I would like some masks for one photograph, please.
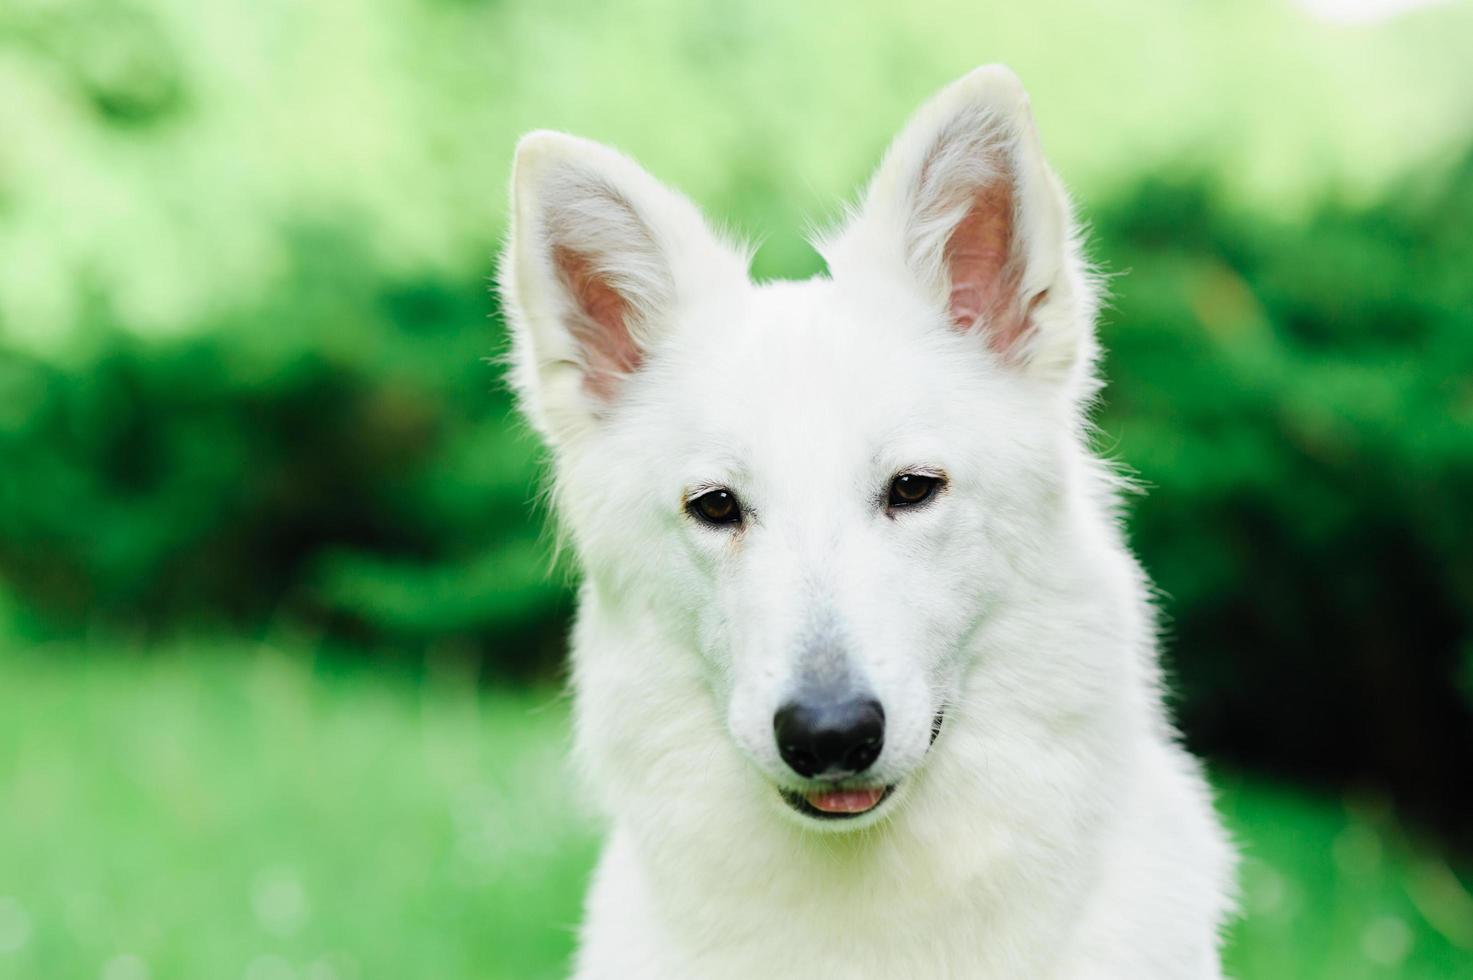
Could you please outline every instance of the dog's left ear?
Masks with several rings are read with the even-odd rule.
[[[856,215],[833,239],[820,245],[835,281],[861,284],[901,277],[907,285],[918,287],[933,309],[959,331],[978,334],[1004,363],[1037,376],[1064,378],[1087,372],[1093,359],[1094,290],[1081,259],[1067,196],[1044,159],[1025,92],[1016,75],[1000,65],[975,70],[942,90],[915,113],[889,150]]]

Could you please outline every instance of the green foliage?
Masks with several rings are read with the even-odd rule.
[[[247,976],[501,978],[563,977],[596,836],[565,768],[568,716],[555,693],[488,694],[477,687],[472,663],[447,656],[434,660],[420,681],[293,648],[234,646],[132,653],[71,648],[0,652],[0,785],[8,787],[0,827],[0,974],[18,978],[89,977],[142,964],[151,978]],[[1228,963],[1232,977],[1339,980],[1464,977],[1473,967],[1466,886],[1372,801],[1352,799],[1345,806],[1249,781],[1228,781],[1220,806],[1247,852],[1243,900],[1247,918],[1230,932]]]
[[[538,455],[492,365],[503,339],[488,287],[513,139],[534,126],[566,128],[623,146],[735,228],[765,234],[758,275],[808,275],[818,264],[796,229],[833,215],[917,100],[978,62],[1007,60],[1028,80],[1048,149],[1096,228],[1091,251],[1112,275],[1100,442],[1150,489],[1129,530],[1159,586],[1184,729],[1212,757],[1338,784],[1380,783],[1466,841],[1473,781],[1473,275],[1473,171],[1467,119],[1473,5],[1444,5],[1380,24],[1335,29],[1282,2],[947,5],[850,4],[842,18],[803,4],[771,9],[669,0],[606,4],[211,0],[11,0],[0,5],[0,635],[58,640],[43,656],[0,658],[0,970],[31,976],[124,975],[130,953],[164,976],[282,973],[281,957],[315,976],[553,976],[566,952],[593,844],[559,769],[565,718],[513,697],[476,695],[466,672],[546,677],[558,665],[571,594],[540,510]],[[1229,964],[1242,977],[1433,977],[1470,973],[1467,890],[1372,802],[1341,809],[1247,781],[1224,799],[1251,857]],[[148,641],[203,630],[254,636],[318,636],[343,649],[426,653],[438,668],[418,687],[367,672],[364,653],[313,662],[237,643],[151,658],[74,644],[79,633]]]
[[[1168,160],[1207,160],[1240,194],[1290,207],[1329,181],[1365,195],[1414,161],[1443,156],[1466,141],[1473,6],[1452,3],[1370,28],[1337,31],[1281,0],[1163,6],[1156,0],[917,5],[851,0],[840,18],[819,4],[751,5],[681,0],[549,3],[544,0],[313,0],[8,0],[0,6],[0,333],[50,351],[65,350],[88,317],[88,292],[102,292],[126,328],[146,335],[195,333],[272,292],[295,258],[282,230],[294,222],[347,218],[358,249],[399,279],[482,276],[502,225],[511,145],[520,131],[559,127],[619,145],[708,205],[721,221],[768,237],[757,262],[762,275],[791,274],[808,254],[797,235],[805,220],[828,217],[859,183],[907,112],[942,83],[988,60],[1011,63],[1030,85],[1050,153],[1072,186],[1090,198]]]

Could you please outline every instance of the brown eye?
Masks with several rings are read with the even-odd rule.
[[[941,484],[941,480],[937,477],[918,474],[901,474],[892,481],[888,496],[888,506],[892,508],[914,507],[925,502],[931,498]]]
[[[702,522],[713,525],[729,525],[739,523],[742,516],[741,509],[734,494],[727,489],[717,488],[706,492],[690,500],[687,504],[687,511]]]

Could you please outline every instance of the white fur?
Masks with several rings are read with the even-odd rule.
[[[1020,83],[1005,68],[980,68],[937,94],[903,130],[852,219],[822,246],[831,274],[804,282],[749,283],[744,253],[709,233],[694,207],[612,150],[561,134],[532,133],[518,147],[502,294],[514,330],[513,377],[528,418],[553,448],[557,506],[585,572],[573,647],[577,758],[612,827],[588,900],[575,974],[582,980],[728,978],[1206,978],[1219,976],[1218,936],[1228,910],[1233,859],[1196,763],[1179,748],[1161,703],[1149,585],[1124,545],[1117,519],[1118,480],[1088,452],[1085,414],[1093,389],[1095,287],[1082,260],[1068,200],[1043,158]],[[872,814],[834,824],[805,819],[782,802],[776,787],[799,783],[777,754],[771,719],[815,649],[837,654],[883,701],[888,728],[874,775],[898,790]],[[985,333],[949,323],[944,245],[969,182],[1012,179],[1022,293],[1037,300],[1020,350],[995,350]],[[610,396],[589,389],[566,290],[551,259],[555,247],[577,248],[625,297],[642,360]],[[926,507],[888,517],[878,502],[895,473],[919,467],[945,471],[950,486]],[[705,527],[684,514],[685,497],[712,485],[732,488],[747,509],[742,531]],[[945,705],[945,726],[928,749],[932,716]]]

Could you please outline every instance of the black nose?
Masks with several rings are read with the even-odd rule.
[[[789,767],[803,777],[823,776],[837,778],[861,773],[872,765],[881,752],[884,736],[884,711],[879,702],[871,698],[860,697],[848,699],[797,700],[784,706],[774,716],[774,730],[780,754]]]

